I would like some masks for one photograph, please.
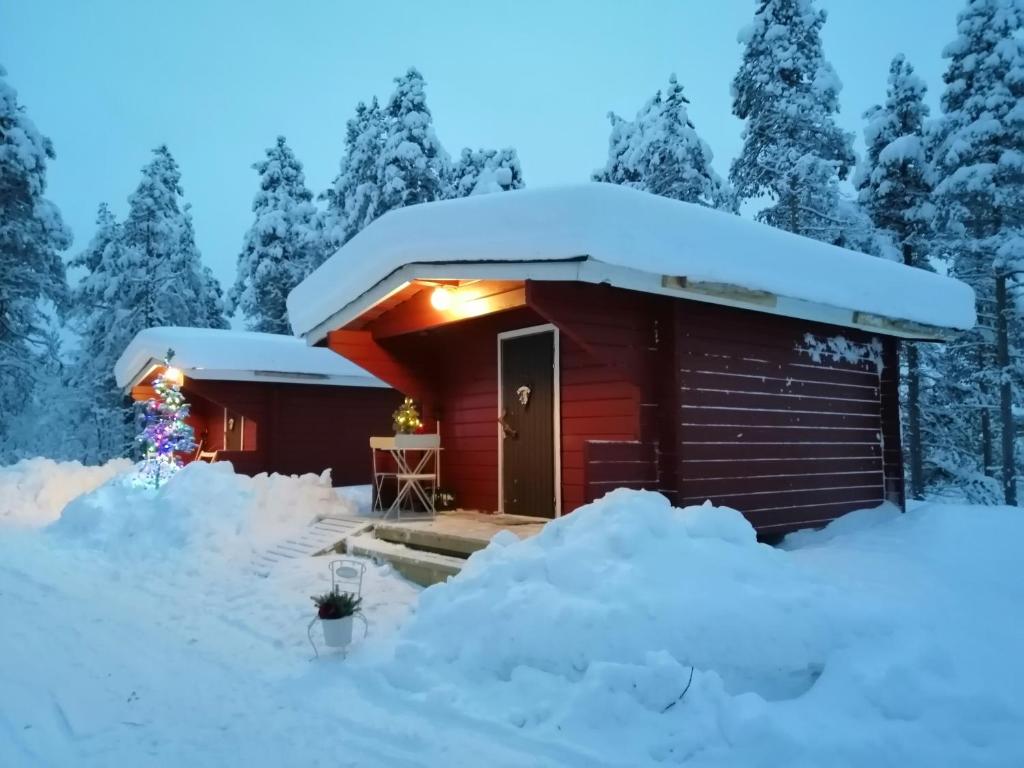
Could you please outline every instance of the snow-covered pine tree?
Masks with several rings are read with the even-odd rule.
[[[854,177],[859,202],[880,232],[889,239],[904,264],[929,269],[928,248],[935,208],[931,202],[930,168],[925,145],[925,122],[929,110],[925,103],[926,85],[902,54],[893,58],[890,67],[885,105],[871,107],[864,115],[866,155]],[[904,413],[911,496],[920,500],[925,492],[924,453],[922,438],[921,345],[912,342],[904,344],[906,367],[904,384],[907,392]],[[932,424],[929,432],[934,435],[937,424]]]
[[[745,121],[742,152],[732,163],[729,176],[740,200],[769,197],[773,204],[757,213],[760,220],[780,228],[825,241],[849,244],[863,235],[863,221],[839,196],[838,181],[846,178],[855,161],[851,134],[838,128],[833,117],[838,113],[841,83],[823,53],[820,32],[826,20],[826,12],[815,8],[812,0],[762,0],[752,23],[738,35],[744,49],[741,65],[732,83],[734,114]]]
[[[325,257],[344,244],[378,215],[379,194],[378,179],[381,155],[386,137],[386,121],[375,97],[368,105],[362,102],[357,105],[356,115],[347,122],[344,154],[340,162],[339,172],[332,184],[321,196],[327,203],[321,226],[325,245],[323,251]]]
[[[229,293],[228,302],[232,312],[240,309],[246,319],[246,328],[255,331],[284,334],[290,334],[286,305],[287,294],[317,265],[320,245],[317,223],[317,212],[312,200],[312,194],[306,186],[302,166],[282,136],[278,136],[274,146],[266,150],[266,158],[252,165],[260,176],[259,189],[252,203],[255,220],[245,235],[243,247],[237,261],[237,278]]]
[[[1022,371],[1010,343],[1021,336],[1012,294],[1019,293],[1024,259],[1024,0],[969,0],[957,20],[957,37],[942,53],[949,60],[941,102],[943,113],[934,133],[934,154],[936,170],[935,199],[953,274],[972,285],[978,298],[979,327],[948,347],[951,363],[972,374],[976,395],[973,402],[959,403],[977,411],[980,442],[980,471],[992,474],[995,439],[1001,438],[1003,495],[1008,503],[1016,503],[1014,384],[1019,384]]]
[[[642,110],[634,121],[629,121],[612,112],[607,113],[611,126],[609,141],[608,158],[604,167],[593,172],[592,177],[594,181],[610,183],[640,188],[641,178],[631,159],[634,151],[634,135]],[[654,101],[660,101],[660,90],[653,100],[644,109],[649,108]]]
[[[523,188],[525,185],[517,153],[514,148],[473,150],[464,148],[459,159],[451,169],[448,197],[455,198]]]
[[[60,253],[71,245],[71,235],[56,206],[45,197],[47,162],[55,157],[52,143],[39,132],[18,101],[17,93],[6,81],[6,71],[0,66],[0,461],[6,460],[13,448],[8,441],[13,419],[22,411],[37,380],[39,355],[47,350],[46,315],[41,305],[47,301],[63,307],[67,296],[65,269]]]
[[[735,200],[728,184],[712,168],[713,156],[709,146],[699,136],[688,114],[689,101],[673,73],[663,99],[660,91],[641,108],[631,123],[611,114],[612,129],[609,141],[609,156],[605,167],[592,175],[595,180],[623,184],[663,196],[716,208],[735,210]]]
[[[203,263],[202,256],[196,243],[190,203],[182,205],[182,231],[181,250],[183,262],[187,264],[189,270],[184,276],[184,282],[190,285],[191,290],[198,297],[195,310],[196,318],[191,326],[227,329],[230,325],[225,315],[225,302],[222,287],[210,268]]]
[[[129,198],[129,213],[121,229],[122,250],[118,281],[122,305],[132,311],[126,322],[132,334],[144,328],[159,325],[179,325],[199,327],[225,327],[225,322],[211,298],[220,289],[212,284],[212,275],[203,269],[200,253],[196,247],[189,212],[183,204],[179,168],[165,145],[154,150],[154,157],[143,169],[143,176],[138,186]]]
[[[81,447],[81,458],[91,464],[127,454],[132,444],[132,409],[115,383],[113,372],[114,364],[133,334],[125,320],[132,310],[126,303],[126,287],[120,271],[126,262],[120,227],[108,206],[103,202],[97,212],[96,231],[86,248],[71,260],[70,266],[83,268],[86,272],[74,290],[71,325],[79,335],[79,349],[72,359],[74,375],[72,382],[73,398],[77,405],[71,420],[71,429]]]
[[[387,134],[378,163],[378,186],[380,195],[377,216],[403,206],[443,199],[447,190],[451,160],[434,133],[431,113],[426,103],[424,79],[415,68],[410,68],[404,76],[396,78],[396,88],[385,109],[386,129]]]

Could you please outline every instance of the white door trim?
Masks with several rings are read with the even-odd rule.
[[[560,403],[561,398],[560,385],[560,350],[559,329],[550,323],[497,333],[497,377],[498,399],[497,417],[500,421],[504,409],[502,381],[502,364],[501,345],[503,340],[518,337],[551,332],[553,344],[552,399],[554,473],[554,514],[556,518],[562,515],[561,459]],[[498,454],[498,513],[504,513],[503,433],[500,422],[497,426]]]

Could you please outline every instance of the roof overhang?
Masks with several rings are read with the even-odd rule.
[[[181,369],[187,379],[217,381],[272,383],[282,383],[346,387],[377,388],[388,388],[387,384],[377,379],[363,376],[334,376],[322,374],[258,370],[223,370],[193,367]],[[153,372],[163,366],[163,361],[151,358],[136,373],[121,390],[127,393],[149,378]]]
[[[609,285],[620,288],[801,319],[913,340],[944,341],[956,335],[956,330],[922,324],[899,318],[886,317],[746,288],[738,285],[689,280],[685,275],[662,275],[608,264],[584,255],[558,260],[528,261],[429,262],[409,263],[395,270],[352,301],[302,335],[307,343],[313,345],[325,339],[330,331],[346,327],[355,322],[366,312],[416,281],[487,279],[498,280],[573,281]]]

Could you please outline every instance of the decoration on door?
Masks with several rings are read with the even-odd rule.
[[[532,392],[530,387],[526,386],[520,386],[516,391],[517,397],[524,408],[527,406]]]

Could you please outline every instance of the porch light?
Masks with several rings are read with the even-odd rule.
[[[455,299],[454,292],[447,286],[441,285],[434,288],[430,297],[430,301],[433,308],[439,311],[445,311],[451,308]]]
[[[181,370],[172,366],[168,366],[165,370],[162,377],[166,382],[179,387],[183,385],[184,381],[184,377]]]

